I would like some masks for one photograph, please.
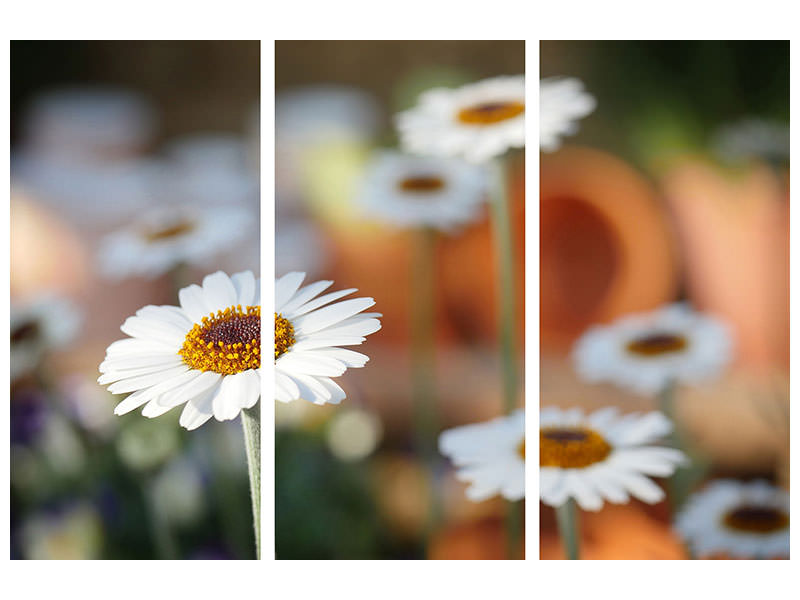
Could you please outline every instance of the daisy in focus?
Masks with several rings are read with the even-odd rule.
[[[785,490],[775,487],[764,481],[745,483],[730,479],[715,480],[690,497],[682,510],[676,517],[675,528],[696,556],[703,557],[716,554],[722,554],[735,558],[750,559],[767,558],[788,558],[790,545],[789,528],[789,494]]]
[[[213,416],[220,421],[235,419],[241,410],[253,407],[260,398],[260,340],[261,326],[259,282],[249,270],[229,276],[220,271],[204,277],[202,286],[194,284],[179,290],[180,306],[146,306],[124,322],[120,329],[130,337],[113,343],[107,348],[105,360],[99,365],[99,384],[108,385],[108,391],[115,394],[130,393],[113,411],[120,416],[144,405],[142,414],[150,418],[159,416],[180,405],[184,405],[180,420],[182,426],[190,430],[198,428]]]
[[[303,399],[318,405],[340,403],[346,396],[345,391],[331,378],[340,376],[349,368],[363,367],[369,359],[368,356],[339,346],[360,345],[368,335],[381,329],[380,314],[362,312],[376,303],[372,298],[357,298],[334,302],[356,291],[352,288],[319,295],[332,285],[334,281],[319,281],[300,287],[305,277],[304,272],[291,272],[275,281],[275,399],[281,402]]]
[[[595,98],[584,90],[582,82],[576,78],[568,78],[554,77],[540,80],[540,119],[539,123],[540,149],[545,152],[553,152],[559,148],[563,137],[577,133],[578,129],[578,120],[593,112],[597,104]]]
[[[48,350],[64,346],[75,338],[82,320],[82,315],[78,307],[65,298],[48,293],[24,302],[12,303],[10,314],[10,373],[12,381],[34,369]]]
[[[696,312],[684,304],[679,303],[665,306],[654,311],[624,316],[610,325],[595,326],[586,331],[576,344],[573,351],[575,367],[579,375],[588,382],[610,382],[641,394],[655,394],[661,392],[672,382],[695,383],[717,376],[732,359],[733,343],[728,327],[716,318]]]
[[[475,502],[480,502],[498,494],[511,501],[521,500],[525,495],[525,416],[523,410],[517,410],[509,416],[499,417],[487,422],[461,426],[442,432],[439,438],[439,448],[441,453],[450,458],[458,469],[457,478],[470,484],[466,491],[467,498]]]
[[[460,157],[474,163],[480,163],[505,153],[508,149],[525,147],[525,90],[524,75],[494,77],[454,89],[444,88],[431,89],[420,95],[417,106],[396,115],[396,124],[403,148],[410,153],[447,157]]]
[[[482,216],[488,188],[488,174],[483,167],[457,160],[442,158],[424,158],[392,151],[384,151],[377,154],[369,166],[360,191],[359,202],[367,215],[394,226],[403,227],[428,227],[444,231],[452,231],[460,226],[476,221]]]
[[[98,256],[101,272],[107,278],[116,280],[137,276],[154,278],[181,264],[204,265],[212,258],[236,245],[252,222],[248,211],[242,208],[230,206],[223,208],[206,208],[194,206],[169,206],[146,213],[137,221],[122,229],[108,235],[101,242]]]
[[[671,422],[660,412],[620,415],[615,407],[605,408],[586,415],[578,408],[566,410],[548,406],[540,411],[540,499],[547,505],[559,507],[572,497],[583,510],[599,511],[605,501],[618,504],[627,503],[632,496],[652,505],[666,497],[663,491],[650,477],[668,477],[688,459],[680,450],[654,445],[673,429]]]

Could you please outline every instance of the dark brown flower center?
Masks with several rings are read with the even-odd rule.
[[[753,533],[771,533],[788,527],[789,521],[789,516],[778,508],[753,505],[742,505],[728,512],[724,517],[723,521],[726,527],[739,531]]]
[[[501,101],[482,103],[461,109],[458,113],[458,120],[465,124],[476,125],[488,125],[493,124],[514,118],[523,113],[525,109],[525,104],[515,101]]]
[[[212,371],[223,374],[234,374],[250,369],[260,369],[260,306],[246,306],[236,305],[202,318],[201,323],[195,323],[193,327],[187,334],[183,345],[178,353],[186,364],[195,369],[203,371]]]
[[[28,321],[24,321],[12,329],[10,333],[10,342],[14,344],[37,339],[40,334],[40,326],[38,322],[34,320],[30,320]]]
[[[635,339],[627,344],[627,349],[630,353],[647,357],[656,356],[684,351],[688,346],[688,341],[684,336],[667,333],[655,333]]]
[[[194,230],[195,224],[188,220],[184,220],[175,223],[171,225],[159,228],[153,228],[146,231],[144,235],[148,242],[156,242],[185,235]]]
[[[438,191],[444,187],[445,183],[440,177],[434,176],[414,176],[403,179],[398,184],[399,189],[405,192],[420,193],[426,193]]]
[[[612,449],[610,445],[600,434],[591,429],[583,427],[548,427],[540,430],[540,466],[548,467],[571,468],[583,468],[603,460],[609,455]]]

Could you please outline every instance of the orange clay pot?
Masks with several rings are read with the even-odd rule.
[[[579,523],[581,535],[580,548],[580,560],[672,560],[689,558],[680,540],[670,527],[664,503],[654,507],[648,507],[636,501],[623,505],[607,504],[598,512],[579,511]],[[566,559],[564,548],[558,533],[554,508],[540,504],[540,560]]]
[[[443,284],[442,289],[447,315],[460,339],[471,341],[479,340],[492,345],[497,344],[498,320],[497,297],[497,261],[493,239],[493,230],[487,206],[487,218],[478,224],[465,230],[460,235],[444,238],[440,260],[440,272]],[[515,295],[515,311],[517,327],[516,341],[519,351],[524,350],[525,286],[525,193],[524,154],[518,154],[509,162],[507,186],[513,240]]]
[[[437,233],[434,268],[436,292],[436,340],[439,345],[474,343],[496,344],[498,318],[496,305],[497,271],[488,206],[484,219],[454,234]],[[372,296],[377,300],[373,310],[383,313],[380,340],[385,343],[405,344],[409,341],[412,288],[413,245],[419,232],[398,230],[354,221],[349,227],[325,227],[332,241],[333,257],[332,266],[323,276],[334,280],[343,287],[358,287],[360,295]],[[524,347],[524,161],[518,160],[511,164],[508,185],[514,241],[516,297],[515,303],[519,349]]]
[[[788,184],[766,165],[753,164],[740,171],[725,171],[698,160],[687,160],[667,171],[662,181],[663,189],[675,216],[685,253],[688,293],[692,301],[700,308],[714,313],[725,319],[734,328],[738,365],[761,372],[789,367],[789,217]]]
[[[478,521],[454,525],[436,533],[430,542],[427,558],[435,560],[504,560],[508,558],[505,526],[503,518],[489,518]],[[517,553],[517,558],[524,559],[524,536],[522,534],[519,549]]]
[[[588,148],[566,147],[556,153],[542,155],[540,166],[540,309],[542,349],[564,351],[589,325],[610,320],[625,313],[649,309],[674,298],[677,288],[678,268],[673,238],[668,222],[651,185],[627,164],[608,154]]]

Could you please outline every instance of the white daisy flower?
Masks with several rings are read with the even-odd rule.
[[[166,272],[178,264],[206,265],[215,256],[239,243],[244,233],[252,223],[249,212],[243,208],[228,206],[224,208],[206,208],[194,205],[166,206],[144,214],[134,223],[105,237],[101,242],[98,254],[101,272],[110,279],[121,279],[134,276],[153,278]]]
[[[713,317],[695,312],[683,302],[665,306],[651,312],[627,315],[609,325],[595,326],[586,331],[576,344],[573,351],[575,367],[581,377],[590,382],[611,382],[641,394],[656,394],[672,382],[696,383],[717,376],[731,360],[733,352],[732,338],[725,324]]]
[[[561,146],[561,139],[566,136],[575,134],[578,130],[578,120],[593,112],[596,106],[596,101],[594,97],[584,91],[582,82],[575,78],[568,78],[554,77],[540,80],[540,119],[539,123],[540,149],[546,152],[553,152]]]
[[[35,368],[46,352],[51,349],[62,347],[75,338],[82,321],[82,314],[78,307],[67,299],[51,293],[46,293],[24,302],[12,303],[10,314],[10,372],[12,381]]]
[[[605,500],[618,504],[628,503],[630,495],[651,504],[661,501],[666,494],[648,476],[669,477],[687,458],[680,450],[652,445],[671,431],[673,424],[660,412],[621,415],[615,407],[604,408],[586,416],[579,408],[565,410],[549,406],[540,412],[540,499],[546,504],[557,507],[573,497],[583,510],[599,511]]]
[[[690,497],[676,518],[676,529],[697,556],[702,557],[721,552],[731,557],[748,559],[789,557],[790,542],[789,531],[789,494],[785,490],[775,487],[764,481],[745,483],[729,479],[712,482]]]
[[[453,159],[420,157],[393,151],[379,152],[368,167],[359,195],[359,202],[366,214],[389,224],[401,227],[428,227],[449,231],[476,220],[481,216],[488,189],[488,173],[484,167]]]
[[[478,503],[498,494],[509,500],[516,501],[525,497],[525,418],[523,410],[518,410],[509,416],[499,417],[487,422],[467,425],[447,430],[441,433],[439,439],[439,451],[450,458],[458,469],[457,479],[471,483],[466,492],[467,498]]]
[[[361,312],[375,304],[373,298],[357,298],[331,303],[358,290],[352,288],[317,296],[332,285],[334,281],[319,281],[300,288],[305,276],[304,272],[291,272],[275,281],[275,399],[282,402],[304,399],[315,404],[340,403],[347,395],[332,379],[343,374],[347,368],[363,367],[370,357],[338,346],[361,345],[366,335],[379,331],[381,314]]]
[[[397,115],[395,119],[403,148],[408,152],[426,155],[460,157],[472,162],[484,162],[514,147],[523,147],[525,143],[525,90],[524,75],[494,77],[454,89],[442,88],[431,89],[420,95],[418,105]]]
[[[204,277],[202,287],[195,284],[179,290],[180,306],[146,306],[127,319],[120,329],[131,337],[111,343],[99,368],[103,375],[97,380],[115,394],[130,393],[115,409],[115,414],[122,415],[144,405],[143,415],[151,418],[162,415],[178,405],[185,404],[179,423],[189,430],[196,429],[214,416],[219,421],[235,419],[241,410],[253,407],[260,398],[260,339],[261,327],[259,282],[250,271],[229,276],[220,271]]]

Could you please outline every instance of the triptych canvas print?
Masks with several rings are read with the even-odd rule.
[[[10,78],[9,551],[10,559],[417,560],[789,559],[789,41],[565,41],[461,40],[77,41],[12,41]],[[526,46],[536,44],[539,64],[526,64]],[[271,80],[261,78],[268,44]],[[261,363],[272,339],[273,362]]]

